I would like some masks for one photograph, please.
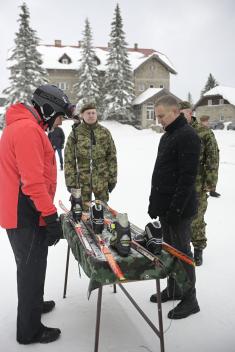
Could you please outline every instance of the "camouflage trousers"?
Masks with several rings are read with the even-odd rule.
[[[202,249],[206,248],[207,244],[206,231],[206,223],[204,219],[204,216],[207,209],[208,202],[207,200],[208,196],[206,192],[202,191],[197,193],[198,197],[198,211],[197,215],[193,219],[191,227],[192,231],[192,236],[191,241],[194,247],[198,249]]]
[[[89,210],[89,206],[87,204],[91,199],[92,198],[91,189],[90,185],[83,185],[81,188],[82,199],[83,205],[83,209],[85,212]],[[109,194],[108,189],[104,189],[98,192],[92,189],[92,192],[97,200],[101,200],[105,202],[108,202],[109,198]]]

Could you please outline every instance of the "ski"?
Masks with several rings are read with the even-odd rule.
[[[124,275],[119,265],[111,252],[109,248],[99,234],[96,234],[91,226],[86,222],[82,220],[82,222],[90,234],[105,257],[108,264],[115,275],[120,281],[122,281],[126,280]]]
[[[176,257],[182,261],[190,265],[195,266],[195,264],[194,260],[179,250],[169,244],[165,242],[162,242],[162,248],[166,251],[172,255]],[[96,200],[96,202],[98,202],[102,205],[103,205],[106,210],[113,216],[116,217],[118,213],[117,211],[112,208],[106,203],[105,202]],[[131,223],[130,222],[131,231],[135,234],[142,234],[143,232],[143,230],[142,230],[135,225]]]
[[[83,231],[81,224],[79,222],[75,222],[70,215],[70,211],[67,209],[61,200],[59,200],[59,205],[60,207],[64,212],[66,214],[69,221],[75,230],[75,231],[77,234],[81,244],[87,253],[87,254],[96,256],[97,258],[97,254],[94,250],[84,234]]]
[[[147,258],[157,266],[162,267],[164,267],[164,265],[160,259],[140,244],[134,240],[132,239],[130,243],[131,248],[135,250]]]

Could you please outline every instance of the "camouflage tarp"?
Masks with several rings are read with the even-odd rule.
[[[185,271],[180,260],[179,260],[163,250],[159,258],[164,265],[162,267],[158,266],[136,251],[132,249],[130,254],[126,257],[122,257],[117,254],[116,251],[109,247],[120,267],[127,281],[134,281],[155,279],[160,278],[160,279],[165,278],[169,275],[173,276],[183,291],[188,289],[189,282]],[[81,266],[86,274],[90,279],[90,285],[89,283],[88,293],[102,285],[112,284],[120,282],[116,277],[110,268],[104,257],[100,254],[98,258],[92,255],[88,255],[81,244],[77,234],[66,216],[62,216],[62,224],[65,238],[66,238],[74,256]],[[103,232],[102,236],[107,244],[109,243],[110,234],[106,228]],[[83,228],[84,232],[86,233],[90,243],[95,247],[95,245],[85,228]]]

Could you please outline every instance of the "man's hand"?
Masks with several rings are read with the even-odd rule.
[[[45,243],[49,246],[51,246],[57,244],[60,239],[63,238],[63,232],[59,217],[58,216],[57,212],[48,216],[44,217],[44,219],[46,223],[46,236]]]

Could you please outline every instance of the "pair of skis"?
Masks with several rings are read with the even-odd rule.
[[[162,243],[162,248],[166,251],[172,255],[176,257],[182,261],[190,265],[195,266],[195,264],[194,260],[179,250],[169,244],[165,242]],[[118,213],[117,211],[112,208],[106,203],[102,201],[96,201],[101,203],[100,204],[104,206],[104,207],[112,216],[116,217]],[[142,230],[135,225],[131,223],[130,222],[131,231],[135,234],[142,234],[143,232],[143,230]],[[134,241],[134,245],[136,246],[137,244],[143,249],[147,251],[145,248],[136,242]],[[149,252],[153,257],[158,258],[155,256],[150,252]],[[133,240],[131,241],[132,243],[133,241]]]
[[[87,254],[92,254],[96,256],[97,256],[94,250],[91,245],[88,241],[86,236],[83,231],[81,224],[83,224],[96,244],[102,254],[113,272],[117,278],[121,281],[125,281],[126,280],[124,275],[119,265],[111,252],[109,248],[99,234],[95,234],[92,227],[91,226],[87,224],[87,222],[82,219],[81,218],[81,222],[75,222],[70,215],[68,218],[71,224],[74,228],[84,249],[86,250]],[[65,213],[69,215],[69,211],[62,202],[63,201],[59,201],[59,204],[61,208]]]

